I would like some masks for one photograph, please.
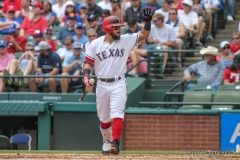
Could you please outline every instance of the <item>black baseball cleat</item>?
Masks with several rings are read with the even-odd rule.
[[[120,153],[119,146],[119,142],[116,138],[115,141],[114,139],[111,145],[110,152],[111,154],[115,154],[115,155]]]

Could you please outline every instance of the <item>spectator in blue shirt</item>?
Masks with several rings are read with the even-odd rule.
[[[75,26],[75,31],[76,35],[74,37],[73,35],[74,42],[78,42],[79,43],[83,46],[85,46],[86,43],[90,41],[88,39],[87,37],[84,33],[84,31],[85,27],[83,23],[77,23]]]
[[[147,3],[143,3],[142,6],[144,8],[151,8],[151,10],[152,12],[156,10],[161,8],[161,5],[156,1],[158,0],[147,0]]]
[[[80,43],[76,42],[74,42],[73,47],[73,52],[75,53],[67,55],[64,60],[63,65],[63,71],[62,75],[64,76],[69,75],[79,76],[77,75],[83,74],[83,67],[85,56],[85,55],[82,51],[82,46]],[[83,84],[82,79],[83,78],[61,78],[61,87],[62,93],[67,93],[69,86],[83,85],[81,84]]]
[[[43,8],[42,12],[42,16],[45,17],[46,21],[47,19],[48,25],[48,26],[52,26],[52,28],[55,24],[57,20],[57,16],[55,12],[52,11],[52,7],[51,3],[45,0],[45,1],[42,2]]]
[[[68,20],[67,22],[68,26],[60,30],[60,32],[57,37],[57,44],[60,45],[64,44],[65,38],[68,36],[72,36],[76,35],[75,30],[74,31],[76,22],[76,17],[74,13],[72,13],[68,16]]]
[[[60,75],[62,72],[61,61],[59,55],[51,51],[50,46],[48,42],[43,41],[41,42],[40,42],[38,46],[39,48],[39,52],[37,68],[37,74],[40,75]],[[30,79],[30,81],[29,82],[32,87],[32,92],[36,92],[37,90],[37,85],[39,87],[48,85],[51,93],[55,93],[56,91],[56,86],[60,84],[60,78],[37,78],[35,79]]]
[[[15,22],[14,21],[19,23],[20,24],[22,23],[22,19],[20,18],[15,18],[15,10],[13,5],[11,5],[8,7],[7,14],[7,18],[3,17],[4,18],[0,18],[0,34],[11,34],[11,32],[9,31],[11,23]]]

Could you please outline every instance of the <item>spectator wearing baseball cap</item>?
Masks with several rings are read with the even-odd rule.
[[[12,22],[17,22],[21,24],[22,23],[22,19],[20,18],[16,18],[15,15],[15,9],[13,5],[9,6],[8,6],[7,10],[6,17],[0,18],[0,22],[3,22],[1,23],[0,24],[0,34],[12,34],[9,31],[10,26]]]
[[[7,48],[7,42],[2,40],[0,42],[0,75],[3,76],[3,72],[11,62],[14,58],[15,60],[15,56],[11,54],[7,54],[6,50]],[[4,78],[0,78],[0,92],[4,92],[6,84],[6,80]]]
[[[51,48],[52,51],[56,51],[57,50],[56,47],[56,43],[55,43],[53,39],[52,41],[52,36],[53,32],[52,28],[49,27],[45,29],[44,34],[45,41],[46,41],[50,44]]]
[[[174,0],[163,0],[162,3],[162,8],[155,11],[155,13],[162,13],[160,14],[164,15],[165,19],[164,19],[166,23],[168,21],[169,9],[171,8],[173,1]]]
[[[76,23],[75,27],[75,31],[76,35],[74,37],[73,35],[74,42],[77,42],[83,45],[84,47],[85,45],[88,41],[89,41],[86,35],[84,34],[85,26],[83,23],[79,22],[80,23]]]
[[[82,2],[79,6],[80,17],[85,25],[86,29],[89,29],[90,27],[89,22],[88,19],[89,21],[88,13],[88,9],[89,7],[87,3],[86,2]]]
[[[22,7],[22,2],[21,4],[22,0],[4,0],[4,4],[2,10],[2,15],[5,17],[7,17],[6,13],[9,11],[7,11],[9,6],[13,5],[15,10],[15,14],[17,18],[20,14],[20,11]]]
[[[57,20],[57,16],[55,12],[52,11],[52,6],[50,2],[45,0],[44,0],[42,4],[43,4],[43,8],[42,13],[43,17],[47,20],[48,24],[48,26],[52,26],[52,28],[55,24]]]
[[[216,57],[216,60],[223,64],[225,67],[225,68],[229,68],[233,61],[233,56],[230,49],[230,43],[228,41],[224,41],[220,43],[220,48],[222,53],[221,54],[221,55]]]
[[[91,28],[94,28],[96,30],[98,37],[106,35],[106,33],[102,30],[102,26],[101,28],[99,24],[98,16],[94,15],[90,15],[89,20],[90,24],[89,22]]]
[[[39,30],[35,30],[33,34],[32,34],[34,41],[35,46],[38,46],[39,43],[44,40],[43,37],[43,33]]]
[[[11,34],[10,36],[6,36],[4,39],[7,43],[8,45],[7,49],[7,53],[11,54],[15,54],[17,52],[24,52],[25,48],[25,44],[27,43],[27,39],[23,36],[20,36],[20,24],[17,22],[15,22],[11,24],[10,27],[9,31]]]
[[[63,62],[63,71],[62,75],[64,76],[69,75],[80,76],[78,75],[83,74],[83,67],[85,56],[85,55],[82,51],[82,44],[78,43],[79,42],[74,42],[73,45],[73,54],[67,54]],[[67,93],[69,86],[71,86],[82,85],[83,83],[81,78],[62,78],[61,81],[61,87],[62,93]]]
[[[60,44],[64,44],[65,38],[68,36],[72,36],[76,35],[75,30],[74,31],[76,22],[76,17],[74,13],[70,13],[72,14],[69,14],[67,24],[68,22],[68,26],[65,27],[61,29],[57,37],[57,44],[62,45]]]
[[[40,51],[39,52],[37,68],[37,72],[41,75],[60,75],[62,72],[61,61],[59,55],[52,51],[51,51],[49,43],[45,41],[41,41],[38,46]],[[37,85],[38,87],[47,86],[47,84],[49,88],[51,93],[55,93],[56,91],[56,86],[59,85],[60,81],[60,78],[38,78],[34,79],[31,79],[29,83],[32,85],[31,91],[34,92],[38,91],[37,90]]]
[[[20,34],[24,36],[28,35],[32,35],[33,34],[35,30],[41,30],[39,31],[44,32],[44,29],[47,28],[48,24],[47,20],[42,16],[41,17],[41,12],[42,8],[43,8],[41,3],[36,2],[32,5],[33,9],[32,8],[33,15],[34,15],[32,19],[30,21],[29,17],[25,17],[23,22],[21,26],[21,30]]]
[[[238,54],[234,56],[233,62],[230,67],[225,70],[224,75],[224,85],[227,85],[240,84],[240,55]]]
[[[83,22],[83,21],[79,16],[79,15],[76,11],[74,6],[74,2],[72,1],[68,1],[64,4],[66,5],[65,15],[62,19],[60,26],[65,26],[67,25],[68,17],[69,15],[73,13],[75,15],[77,23],[78,22]]]

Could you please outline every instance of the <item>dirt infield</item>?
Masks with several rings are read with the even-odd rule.
[[[5,154],[0,154],[0,159],[23,160],[27,159],[38,160],[51,160],[64,159],[69,160],[73,159],[74,160],[79,159],[83,160],[86,159],[99,160],[97,159],[106,160],[133,160],[137,159],[152,160],[239,160],[240,156],[232,155],[169,155],[149,154],[129,154],[111,155],[91,154],[37,154],[17,153],[3,153]]]

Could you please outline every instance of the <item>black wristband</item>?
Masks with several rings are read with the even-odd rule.
[[[145,22],[144,28],[146,31],[150,31],[151,29],[151,22]]]
[[[85,74],[90,75],[91,71],[88,69],[84,69],[84,76]]]

